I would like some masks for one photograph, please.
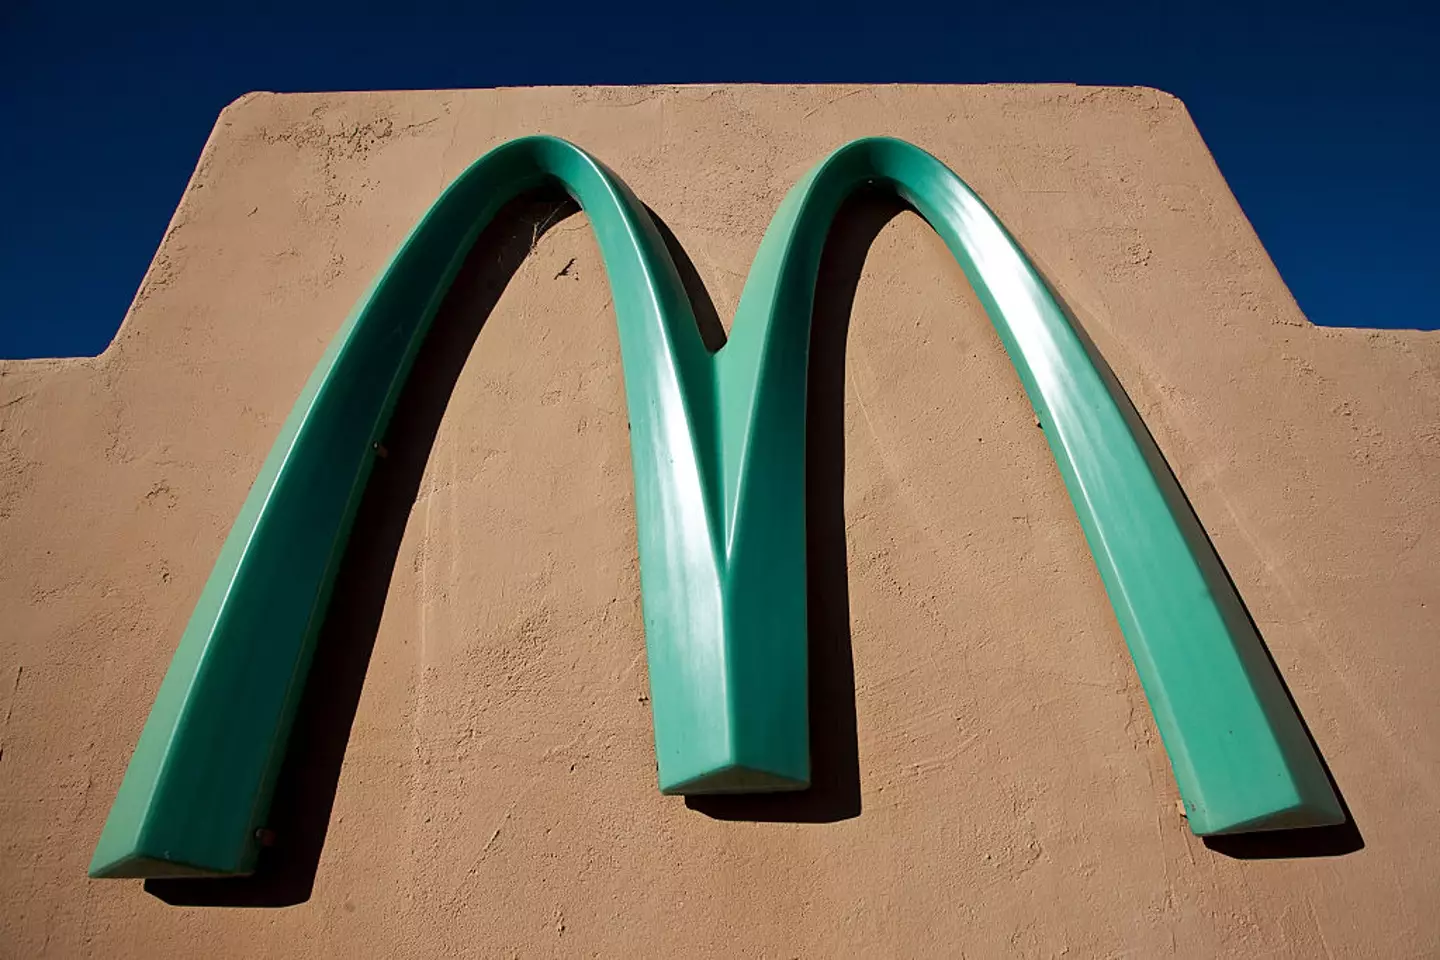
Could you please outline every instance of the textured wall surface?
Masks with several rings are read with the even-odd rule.
[[[1440,335],[1315,328],[1300,314],[1178,100],[1154,90],[1068,87],[712,87],[249,95],[224,111],[116,341],[98,358],[0,362],[0,954],[7,956],[1120,956],[1419,956],[1440,952],[1440,651]],[[726,324],[763,231],[785,190],[832,147],[861,134],[896,134],[939,155],[993,207],[1072,309],[1140,409],[1237,584],[1349,807],[1351,830],[1210,847],[1188,834],[1164,752],[1063,485],[1012,368],[957,265],[915,215],[861,202],[835,231],[821,291],[812,394],[811,507],[818,787],[811,797],[688,804],[655,789],[620,358],[606,281],[586,219],[541,199],[516,208],[482,239],[445,308],[398,414],[351,544],[274,817],[277,842],[261,879],[210,885],[86,880],[84,868],[160,680],[229,525],[296,394],[335,329],[417,216],[465,165],[499,141],[537,131],[569,137],[607,162],[670,227]]]

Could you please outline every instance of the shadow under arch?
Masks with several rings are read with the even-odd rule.
[[[370,477],[340,566],[329,606],[277,780],[267,823],[273,842],[262,850],[252,876],[148,879],[145,890],[167,904],[191,906],[283,907],[308,901],[330,822],[338,782],[401,544],[446,407],[478,338],[506,287],[541,237],[580,209],[561,189],[540,188],[509,203],[477,238],[440,309],[393,413],[385,440],[387,455]]]
[[[516,191],[558,178],[590,213],[614,293],[625,370],[657,755],[663,792],[690,794],[804,789],[810,782],[805,636],[804,422],[809,324],[821,249],[839,204],[865,184],[892,189],[931,223],[960,263],[993,321],[1043,425],[1147,692],[1195,832],[1202,835],[1333,823],[1340,811],[1316,756],[1232,588],[1214,573],[1213,547],[1190,536],[1169,471],[1155,469],[1127,398],[1109,387],[1029,261],[984,204],[943,164],[909,144],[879,138],[856,141],[834,152],[788,194],[760,247],[727,348],[711,358],[657,230],[627,188],[592,158],[565,142],[539,136],[512,142],[487,154],[442,194],[336,338],[296,406],[238,518],[165,679],[91,865],[96,877],[248,873],[256,856],[253,826],[262,822],[341,552],[391,411],[431,318],[477,230]]]

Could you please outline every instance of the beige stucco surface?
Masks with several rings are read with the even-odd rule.
[[[1313,328],[1298,310],[1179,101],[1155,90],[1068,87],[714,87],[250,95],[224,111],[116,341],[98,358],[0,362],[0,955],[9,957],[472,956],[1434,956],[1440,938],[1440,334]],[[436,383],[399,422],[384,469],[416,471],[416,496],[380,510],[394,529],[393,572],[380,534],[338,593],[329,644],[371,654],[309,895],[286,907],[175,906],[133,881],[88,881],[86,863],[164,671],[229,525],[295,396],[331,335],[416,217],[466,164],[505,139],[538,131],[569,137],[606,161],[670,225],[727,324],[761,234],[785,190],[832,147],[861,134],[900,135],[940,156],[993,207],[1064,298],[1141,410],[1246,601],[1364,837],[1318,856],[1244,857],[1260,848],[1212,849],[1188,833],[1166,757],[1060,477],[998,339],[943,244],[909,212],[882,228],[862,266],[846,342],[843,296],[829,295],[831,394],[843,407],[843,538],[848,574],[811,599],[830,656],[852,648],[859,801],[830,815],[694,808],[655,789],[621,367],[606,280],[583,214],[536,229],[538,204],[475,261],[447,306],[427,370]],[[439,416],[450,364],[459,374],[426,462],[425,410]],[[467,335],[533,238],[466,357]],[[279,849],[319,841],[279,829]],[[831,708],[844,742],[848,704]]]

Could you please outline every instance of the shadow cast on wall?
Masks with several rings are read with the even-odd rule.
[[[262,852],[255,875],[235,878],[148,880],[145,889],[168,904],[223,906],[288,906],[308,900],[328,828],[341,769],[403,535],[448,401],[479,334],[508,283],[543,234],[579,210],[559,189],[522,196],[506,207],[476,241],[420,349],[386,432],[387,457],[377,460],[363,496],[340,567],[275,790],[269,825],[275,842]]]
[[[478,336],[507,285],[543,234],[579,210],[559,188],[532,192],[509,204],[477,238],[417,357],[386,433],[387,456],[378,461],[366,489],[342,562],[272,802],[269,830],[275,842],[263,851],[255,875],[239,878],[148,880],[144,889],[160,900],[174,905],[280,907],[309,900],[327,832],[343,762],[401,542],[446,406]],[[845,202],[828,236],[819,272],[811,333],[806,434],[807,587],[812,788],[798,793],[687,797],[686,807],[718,820],[829,823],[857,817],[862,812],[844,501],[844,382],[850,317],[865,259],[878,233],[907,206],[887,192],[864,190]],[[1348,820],[1343,826],[1206,839],[1206,845],[1221,854],[1242,859],[1341,855],[1365,846],[1342,794],[1335,786]],[[691,300],[703,342],[713,351],[724,345],[726,333],[699,273],[668,226],[651,210]],[[1069,318],[1106,376],[1114,377],[1073,316]]]

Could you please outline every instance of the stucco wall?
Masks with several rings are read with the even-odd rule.
[[[246,96],[224,111],[120,334],[99,358],[0,363],[0,946],[5,956],[772,956],[1414,956],[1440,951],[1440,742],[1435,690],[1440,682],[1440,335],[1313,328],[1292,300],[1178,100],[1151,89],[1044,87],[777,87],[722,86]],[[273,817],[279,841],[262,880],[204,886],[86,880],[85,865],[159,682],[228,527],[298,390],[335,329],[404,233],[445,184],[489,146],[533,131],[562,134],[600,156],[669,224],[726,324],[761,235],[784,191],[830,148],[861,134],[895,134],[938,154],[999,213],[1109,361],[1160,444],[1239,588],[1353,815],[1352,827],[1312,837],[1208,846],[1188,834],[1167,760],[1073,510],[1011,365],[956,264],[916,216],[862,203],[837,231],[818,310],[812,458],[812,632],[819,665],[815,796],[688,805],[655,790],[621,369],[607,285],[586,220],[539,201],[512,212],[472,255],[400,411],[338,588],[296,750]]]

